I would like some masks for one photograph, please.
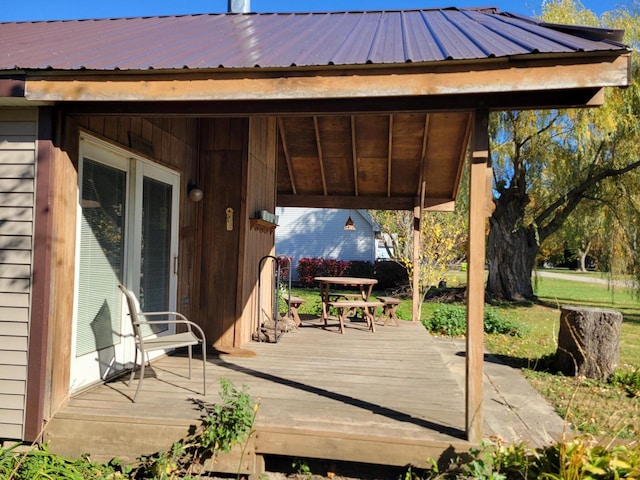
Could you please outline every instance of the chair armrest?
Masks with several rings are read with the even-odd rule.
[[[169,314],[178,316],[183,319],[177,320],[167,320],[145,321],[138,321],[137,324],[141,325],[145,324],[150,325],[167,324],[165,325],[174,324],[180,324],[187,325],[189,331],[191,331],[191,327],[195,328],[199,334],[203,342],[207,341],[206,340],[204,333],[201,327],[195,323],[191,321],[187,320],[185,316],[177,312],[140,312],[139,315],[149,316],[158,315],[167,315]]]

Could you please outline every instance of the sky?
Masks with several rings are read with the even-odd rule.
[[[0,5],[0,22],[10,21],[62,20],[73,19],[130,17],[135,16],[150,16],[207,13],[224,13],[227,9],[228,0],[110,0],[106,1],[94,0],[1,0]],[[456,7],[476,7],[495,6],[501,10],[531,16],[540,15],[542,0],[419,0],[251,0],[251,11],[256,12],[350,11],[371,10],[389,10],[423,8]],[[625,0],[582,0],[582,4],[599,16],[604,12],[626,4]]]

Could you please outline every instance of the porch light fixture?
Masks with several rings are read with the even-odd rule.
[[[192,186],[189,190],[189,197],[192,201],[197,202],[201,201],[203,197],[203,192],[200,188],[199,186],[195,185],[196,186]]]
[[[346,221],[344,226],[344,230],[354,230],[356,229],[355,224],[350,215]]]

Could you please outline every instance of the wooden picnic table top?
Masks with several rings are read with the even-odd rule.
[[[373,285],[378,283],[377,279],[370,278],[352,277],[315,277],[314,280],[321,283],[327,283],[339,285],[351,285],[355,286],[362,285]]]

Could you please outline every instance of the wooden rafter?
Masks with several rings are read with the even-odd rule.
[[[320,138],[320,135],[317,116],[313,116],[313,119],[315,135],[317,150],[318,159],[320,171],[323,190],[324,195],[327,196],[327,188],[322,149]]]
[[[458,171],[457,171],[453,194],[454,198],[457,197],[459,187],[465,163],[465,158],[467,154],[467,149],[461,149],[460,154]],[[474,125],[474,115],[470,114],[468,120],[464,138],[464,145],[469,145],[470,140],[472,133]]]
[[[356,197],[359,195],[358,188],[358,177],[357,154],[356,135],[355,116],[351,115],[351,136],[352,152],[352,156],[354,176],[354,194]]]
[[[285,130],[282,118],[278,116],[278,128],[280,135],[285,158],[287,166],[288,172],[293,194],[295,195],[297,192],[295,180],[293,172],[293,168],[292,164],[288,150],[286,138]]]
[[[390,113],[389,117],[388,148],[387,171],[387,196],[390,197],[391,195],[392,169],[392,159],[393,137],[393,125],[394,115]]]
[[[429,135],[428,134],[429,130],[430,116],[429,114],[425,114],[424,130],[422,140],[421,158],[420,165],[420,170],[418,186],[417,196],[421,198],[421,205],[425,208],[424,201],[424,193],[426,190],[426,185],[427,181],[426,177],[427,157],[427,151]]]

